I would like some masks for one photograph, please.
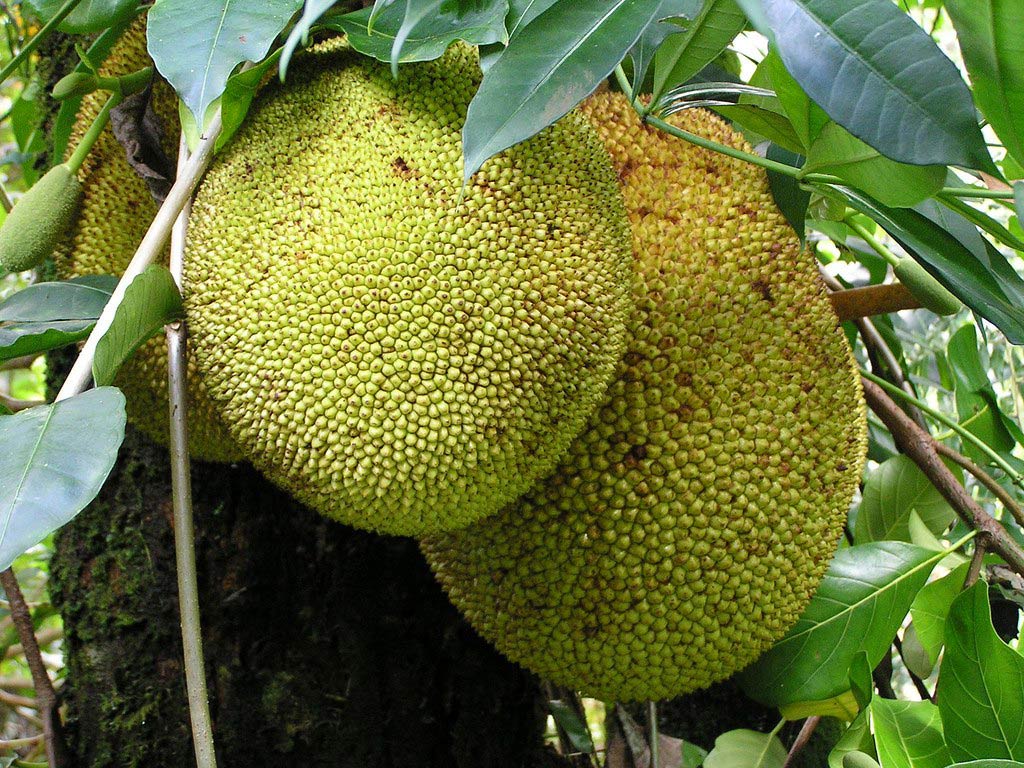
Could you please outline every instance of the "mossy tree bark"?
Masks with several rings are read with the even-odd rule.
[[[444,598],[411,540],[378,537],[323,520],[267,484],[250,467],[197,465],[194,470],[198,554],[208,676],[219,755],[223,766],[295,765],[510,768],[545,764],[541,743],[543,715],[537,683],[504,660],[474,635]],[[52,567],[52,593],[65,619],[69,733],[80,768],[194,766],[185,704],[177,610],[168,474],[164,452],[131,435],[100,498],[59,536]]]

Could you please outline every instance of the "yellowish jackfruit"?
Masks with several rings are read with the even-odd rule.
[[[63,279],[84,275],[101,274],[120,275],[128,265],[158,209],[144,180],[129,166],[124,149],[108,126],[102,133],[77,174],[85,190],[77,221],[66,243],[59,250],[56,262],[58,274]],[[163,445],[168,443],[167,354],[165,337],[161,334],[148,341],[123,365],[114,383],[126,392],[128,417],[139,428]],[[191,362],[189,366],[189,436],[190,454],[199,459],[228,462],[241,458],[209,400]],[[107,77],[119,77],[151,65],[146,46],[144,18],[132,24],[111,50],[100,74]],[[164,128],[163,149],[172,160],[177,156],[178,132],[177,98],[169,85],[158,79],[153,88],[153,107]],[[106,101],[110,93],[97,91],[84,95],[71,135],[68,152],[69,156]]]
[[[814,258],[800,246],[774,205],[762,171],[642,126],[622,94],[594,96],[585,107],[613,157],[624,191],[642,287],[636,297],[640,309],[628,350],[608,399],[554,473],[519,502],[463,530],[426,539],[422,548],[446,591],[479,632],[512,660],[552,680],[599,697],[620,700],[663,699],[706,686],[746,666],[788,630],[808,603],[837,545],[865,454],[865,410],[854,360],[818,278]],[[709,113],[688,111],[672,119],[680,128],[739,147],[741,139]]]
[[[241,131],[205,177],[191,214],[184,297],[200,372],[236,441],[265,474],[321,513],[352,525],[405,535],[456,527],[497,511],[550,470],[598,405],[624,351],[632,274],[628,226],[613,169],[593,129],[578,114],[485,165],[461,193],[461,123],[480,76],[475,54],[458,48],[436,62],[405,68],[396,83],[386,66],[335,46],[294,63],[285,87],[266,87]]]

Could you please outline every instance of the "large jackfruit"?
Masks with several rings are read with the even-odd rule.
[[[625,326],[631,307],[631,252],[627,222],[612,166],[591,126],[578,114],[485,165],[461,194],[461,124],[480,75],[474,53],[456,48],[437,62],[407,67],[395,83],[387,67],[336,45],[294,63],[286,86],[264,88],[242,130],[206,175],[193,207],[186,265],[186,309],[201,373],[234,438],[268,477],[329,517],[382,532],[408,535],[456,527],[497,511],[550,471],[599,403],[625,349]]]
[[[667,698],[710,685],[744,667],[785,633],[806,606],[833,554],[861,471],[866,442],[865,409],[851,352],[817,276],[815,261],[799,244],[774,206],[762,171],[642,126],[622,94],[604,94],[591,98],[585,108],[614,158],[632,225],[641,312],[632,328],[632,340],[608,399],[551,477],[497,515],[454,533],[427,538],[421,546],[443,587],[477,630],[509,658],[541,675],[599,697],[623,700]],[[672,119],[680,128],[739,147],[741,139],[709,113],[688,110]]]
[[[60,278],[97,274],[121,275],[129,263],[158,209],[145,181],[130,165],[109,124],[97,141],[77,174],[85,190],[77,221],[64,245],[57,250],[56,265]],[[161,334],[148,341],[123,365],[114,383],[126,392],[128,417],[139,428],[163,445],[168,443],[167,354],[165,337]],[[242,458],[222,424],[190,362],[189,369],[189,452],[198,459],[227,462]],[[103,76],[112,77],[127,75],[151,64],[146,48],[144,17],[133,23],[116,43],[100,71]],[[152,93],[152,105],[163,126],[163,149],[172,161],[177,154],[179,124],[176,95],[166,82],[157,78]],[[73,151],[110,94],[99,91],[84,96],[70,137],[68,154]]]

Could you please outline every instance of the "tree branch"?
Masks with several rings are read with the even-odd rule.
[[[996,496],[1018,524],[1024,528],[1024,512],[1009,493],[989,474],[985,470],[970,459],[944,443],[936,442],[936,448],[939,453],[953,461],[971,474],[975,479]]]
[[[833,291],[829,297],[834,310],[841,321],[845,321],[903,310],[920,308],[921,304],[905,286],[900,283],[890,283]]]
[[[47,761],[52,768],[70,768],[72,761],[64,739],[58,706],[57,696],[42,659],[30,612],[12,568],[0,572],[0,584],[3,588],[10,604],[11,616],[17,630],[34,685],[37,709],[42,720]]]
[[[813,716],[805,719],[795,740],[788,753],[782,768],[788,768],[796,757],[809,742],[820,722],[821,716]]]
[[[1024,550],[1013,540],[1005,529],[974,500],[941,459],[934,438],[915,423],[899,407],[876,383],[862,377],[862,384],[867,403],[888,428],[900,450],[915,462],[964,522],[979,533],[979,544],[984,543],[985,548],[999,555],[1019,574],[1024,575]]]

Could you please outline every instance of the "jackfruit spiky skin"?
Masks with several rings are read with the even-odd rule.
[[[624,361],[606,402],[552,475],[499,514],[454,533],[427,538],[421,546],[443,587],[475,628],[509,658],[542,676],[601,698],[623,700],[660,699],[676,696],[722,680],[754,660],[794,623],[810,599],[836,547],[867,448],[865,410],[853,357],[818,278],[814,258],[801,248],[774,205],[761,171],[642,126],[622,94],[601,94],[585,104],[618,169],[632,226],[640,288],[636,298],[640,311]],[[711,114],[690,110],[671,119],[678,127],[732,146],[742,146],[742,140]]]
[[[593,129],[578,115],[490,162],[468,183],[461,201],[461,124],[480,75],[474,52],[458,47],[436,62],[404,68],[396,84],[386,66],[336,46],[294,64],[286,88],[265,88],[241,133],[207,173],[191,213],[184,300],[201,373],[235,439],[266,475],[316,510],[348,524],[392,534],[411,535],[461,526],[500,509],[552,468],[597,406],[624,351],[632,274],[628,224],[612,167]]]
[[[53,167],[24,194],[8,215],[0,229],[0,271],[19,272],[35,268],[51,255],[71,225],[82,198],[82,186],[66,164],[60,164]]]
[[[107,125],[78,172],[85,192],[79,215],[68,239],[58,250],[56,261],[58,275],[63,279],[90,274],[123,274],[158,209],[144,180],[129,166],[124,149]],[[120,369],[115,384],[126,392],[128,417],[136,426],[162,445],[168,444],[167,353],[165,338],[161,333],[144,344]],[[208,461],[229,462],[239,460],[242,456],[228,435],[196,374],[194,363],[189,361],[189,444],[191,456]],[[102,76],[113,77],[132,73],[152,63],[147,53],[144,17],[132,24],[112,49],[100,72]],[[178,127],[177,98],[168,83],[157,79],[152,94],[154,111],[164,126],[163,149],[172,160],[177,156]],[[72,152],[110,95],[98,90],[84,96],[70,137],[68,153]]]

